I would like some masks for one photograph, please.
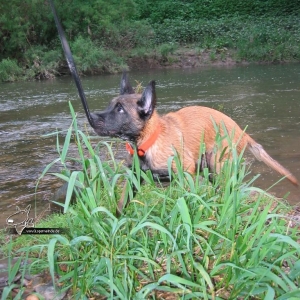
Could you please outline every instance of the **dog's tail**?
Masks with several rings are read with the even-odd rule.
[[[270,167],[285,177],[292,182],[295,186],[299,186],[299,184],[295,176],[288,170],[270,156],[264,149],[261,145],[256,142],[249,136],[248,137],[248,148],[256,158],[258,160],[263,162]]]

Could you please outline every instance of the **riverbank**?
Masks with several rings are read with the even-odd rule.
[[[228,65],[254,63],[273,63],[300,62],[300,25],[298,21],[298,16],[262,17],[248,16],[229,16],[217,19],[207,20],[203,19],[175,20],[166,19],[161,23],[133,22],[129,25],[124,23],[119,31],[113,32],[109,31],[103,36],[98,36],[94,34],[76,36],[69,40],[70,45],[79,73],[84,74],[118,73],[125,69],[133,70],[153,68],[196,68],[208,65]],[[49,47],[42,45],[32,45],[19,54],[22,56],[16,59],[13,53],[0,61],[0,81],[35,80],[47,79],[70,74],[56,34],[56,40]]]
[[[98,67],[83,68],[81,62],[77,67],[81,75],[92,75],[120,73],[124,70],[128,71],[154,69],[176,69],[199,68],[207,66],[226,66],[257,64],[288,63],[299,62],[299,59],[275,60],[248,60],[239,58],[237,50],[229,49],[225,47],[217,49],[202,49],[195,45],[175,46],[162,45],[163,50],[156,48],[149,51],[141,50],[137,50],[138,54],[134,51],[123,56],[118,57],[117,53],[111,52],[107,59],[106,63]],[[4,66],[6,74],[2,76],[2,81],[7,82],[33,80],[40,80],[51,79],[62,76],[71,75],[66,62],[60,61],[57,65],[57,69],[45,69],[39,71],[40,67],[37,62],[34,70],[25,70],[25,74],[13,61],[7,61],[1,66]],[[110,58],[115,57],[114,60]],[[117,56],[117,63],[115,60]]]
[[[207,66],[222,66],[245,65],[253,63],[272,63],[267,61],[259,62],[254,62],[238,59],[236,51],[225,48],[215,50],[208,49],[204,50],[195,45],[177,46],[179,45],[162,45],[154,49],[148,50],[143,49],[135,50],[123,54],[123,57],[120,57],[121,63],[107,62],[106,67],[88,69],[81,73],[85,75],[89,75],[117,73],[121,73],[124,69],[128,71],[156,69],[176,69],[199,68]],[[70,74],[67,65],[62,65],[58,72],[59,74],[64,75]],[[282,61],[279,63],[287,63],[292,61]]]
[[[249,61],[237,60],[235,57],[235,52],[226,48],[219,49],[218,51],[214,50],[202,50],[195,46],[191,45],[189,46],[181,47],[175,50],[170,51],[163,55],[157,51],[151,55],[142,57],[128,57],[127,62],[128,66],[130,70],[152,69],[175,68],[200,68],[204,66],[225,66],[242,65],[246,65],[250,63]]]

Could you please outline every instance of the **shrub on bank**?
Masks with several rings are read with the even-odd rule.
[[[117,56],[113,50],[105,49],[103,47],[99,46],[89,38],[85,38],[80,36],[81,37],[76,38],[74,42],[72,42],[71,47],[73,51],[74,60],[76,61],[76,66],[79,72],[87,74],[102,73],[104,72],[111,73],[122,70],[122,67],[124,67],[123,59],[121,56]]]
[[[215,19],[209,21],[203,19],[195,20],[166,19],[162,24],[153,24],[156,35],[156,43],[176,42],[182,45],[191,44],[196,44],[203,49],[220,49],[224,47],[234,49],[238,58],[250,61],[275,61],[296,60],[300,60],[300,25],[298,21],[298,17],[286,17],[282,18],[266,17],[261,18],[249,16],[251,17],[238,17]]]
[[[19,77],[23,72],[22,70],[19,66],[17,62],[15,60],[7,59],[3,59],[0,63],[0,81],[6,82],[9,81],[14,81],[20,78]]]
[[[150,25],[145,22],[123,22],[124,26],[108,28],[99,39],[91,35],[84,36],[79,35],[69,42],[79,71],[86,74],[97,73],[113,73],[127,68],[127,64],[132,57],[139,58],[149,58],[163,62],[167,61],[171,63],[170,54],[175,54],[178,47],[187,45],[211,53],[211,55],[229,49],[233,59],[238,62],[242,60],[257,62],[267,62],[300,61],[300,24],[297,16],[273,17],[260,17],[226,17],[211,20],[197,19],[184,20],[178,19],[167,19],[160,23]],[[31,46],[24,52],[24,56],[19,65],[13,60],[3,61],[0,81],[11,81],[21,79],[41,79],[66,74],[67,66],[57,37],[57,43],[53,43],[50,49],[45,46]]]

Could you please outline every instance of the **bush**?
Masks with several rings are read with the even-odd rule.
[[[122,70],[125,66],[121,57],[117,55],[113,50],[105,50],[103,47],[99,46],[89,38],[84,38],[80,36],[71,44],[71,48],[73,53],[77,68],[79,72],[88,73],[97,73],[105,71],[112,73]]]
[[[189,0],[185,1],[175,0],[163,0],[159,1],[155,0],[134,0],[137,4],[138,16],[140,18],[147,19],[152,24],[162,23],[167,19],[178,19],[188,21],[192,19],[197,20],[202,19],[206,20],[217,19],[225,17],[241,16],[246,17],[250,16],[255,17],[283,16],[292,15],[299,15],[300,11],[299,0],[270,0],[266,1],[262,0],[255,0],[251,1],[247,0],[196,0]]]
[[[272,17],[267,18],[253,17],[245,17],[223,18],[216,20],[196,20],[166,19],[163,23],[153,25],[155,33],[155,40],[157,45],[169,43],[176,43],[183,45],[194,43],[203,49],[209,49],[218,50],[225,47],[237,50],[237,58],[253,61],[269,61],[296,60],[300,58],[300,25],[298,21],[298,17],[291,17],[278,18]]]
[[[16,61],[15,60],[7,59],[3,59],[0,63],[0,81],[7,82],[11,81],[15,81],[22,75],[23,71],[18,65]]]
[[[62,57],[62,50],[59,48],[54,50],[50,50],[45,46],[35,46],[30,48],[25,52],[24,57],[25,63],[27,67],[26,72],[26,79],[33,79],[31,78],[40,79],[45,79],[54,78],[59,72],[59,68],[61,65]]]
[[[154,45],[155,38],[155,34],[151,26],[147,22],[141,21],[126,21],[117,26],[112,26],[104,32],[102,38],[97,38],[103,46],[107,48],[111,48],[121,53],[125,50],[134,49],[132,48],[150,47]]]
[[[300,60],[300,29],[299,20],[300,8],[298,0],[256,0],[252,1],[246,0],[205,0],[201,1],[195,0],[180,1],[176,0],[125,0],[120,2],[99,0],[65,0],[56,3],[56,7],[68,40],[74,49],[79,71],[91,73],[100,72],[115,72],[125,67],[124,59],[130,55],[137,56],[139,52],[143,57],[152,55],[157,58],[153,49],[158,49],[164,61],[168,52],[173,50],[167,44],[174,43],[178,45],[194,44],[198,47],[205,50],[212,50],[218,53],[229,48],[237,53],[236,60],[269,61]],[[61,66],[66,64],[63,58],[56,28],[48,2],[14,0],[7,3],[3,8],[3,18],[0,18],[0,60],[8,58],[17,62],[25,71],[25,78],[50,78],[58,74]],[[18,70],[14,67],[7,73],[11,75],[2,74],[3,80],[15,80],[19,77],[18,72],[13,76],[13,70]]]
[[[178,47],[178,45],[174,43],[163,43],[165,44],[161,44],[158,48],[158,50],[163,59],[167,59],[167,58],[169,54],[173,54],[174,52]]]

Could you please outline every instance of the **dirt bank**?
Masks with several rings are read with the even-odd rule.
[[[245,65],[250,63],[243,61],[239,61],[234,58],[234,53],[226,48],[223,48],[217,51],[208,51],[210,50],[201,51],[196,49],[188,48],[181,48],[171,53],[164,56],[158,53],[154,53],[150,55],[146,55],[142,57],[129,57],[125,60],[130,70],[151,69],[174,68],[196,68],[213,65],[218,66],[222,66]]]

